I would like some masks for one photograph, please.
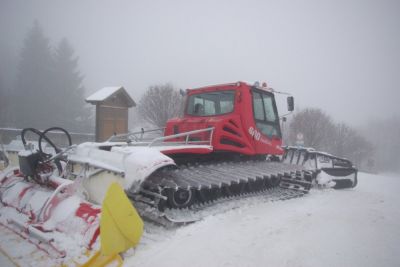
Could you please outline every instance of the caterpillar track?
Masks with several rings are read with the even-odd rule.
[[[301,166],[278,162],[255,160],[250,161],[236,161],[217,163],[209,163],[184,166],[175,169],[165,168],[157,171],[147,178],[142,185],[142,190],[139,195],[127,192],[136,203],[141,202],[148,205],[139,204],[142,216],[165,225],[171,225],[182,224],[199,220],[207,214],[206,210],[224,202],[225,209],[231,209],[230,205],[226,205],[227,200],[241,199],[256,195],[267,195],[276,200],[282,200],[302,196],[310,191],[313,173],[305,169]],[[148,207],[149,203],[152,209]]]
[[[198,221],[209,216],[215,215],[245,206],[254,204],[256,202],[270,202],[283,201],[295,198],[302,197],[305,193],[300,191],[277,187],[266,189],[257,192],[247,193],[240,195],[229,197],[223,197],[211,202],[207,202],[194,204],[188,208],[180,209],[175,209],[167,208],[162,212],[156,208],[151,207],[146,204],[139,202],[134,203],[140,214],[143,218],[164,226],[170,228]]]

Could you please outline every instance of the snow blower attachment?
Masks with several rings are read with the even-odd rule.
[[[357,170],[350,161],[344,158],[337,157],[324,152],[317,151],[311,148],[286,147],[282,162],[288,163],[305,167],[307,169],[314,171],[314,180],[317,185],[331,187],[336,189],[351,188],[355,187],[357,184]]]
[[[95,203],[84,195],[83,183],[88,177],[85,171],[76,176],[71,176],[67,160],[67,154],[72,152],[75,148],[71,143],[70,135],[64,129],[55,127],[42,132],[31,128],[22,130],[22,140],[26,145],[25,136],[26,132],[30,131],[39,135],[39,151],[24,150],[18,153],[20,167],[9,167],[0,173],[0,224],[4,227],[31,243],[54,259],[54,265],[84,263],[88,256],[95,254],[104,261],[105,255],[108,262],[112,261],[119,262],[119,253],[137,244],[143,230],[143,223],[122,189],[116,184],[111,184],[103,196],[98,196],[99,202]],[[63,150],[56,146],[45,134],[51,131],[59,131],[64,132],[70,146]],[[43,152],[42,138],[53,147],[56,154],[50,155]],[[112,210],[116,206],[120,209]]]

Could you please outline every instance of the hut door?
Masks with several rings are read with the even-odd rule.
[[[127,108],[113,107],[107,106],[103,106],[100,108],[99,129],[99,141],[104,141],[111,137],[112,135],[117,134],[127,133],[128,123],[127,121],[128,117],[128,112]]]

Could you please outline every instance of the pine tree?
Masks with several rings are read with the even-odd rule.
[[[84,95],[84,88],[82,85],[82,76],[77,70],[78,58],[74,56],[74,51],[67,39],[63,39],[53,53],[49,41],[45,36],[39,23],[35,22],[32,28],[28,33],[21,52],[21,59],[18,70],[16,87],[14,94],[14,109],[12,113],[15,114],[16,126],[22,128],[31,127],[43,129],[54,126],[59,126],[64,128],[69,131],[89,131],[92,127],[88,122],[89,110],[85,108]]]
[[[15,117],[17,127],[34,127],[42,129],[51,126],[54,110],[52,113],[48,108],[50,100],[49,95],[52,92],[53,62],[49,41],[44,35],[41,27],[37,21],[36,21],[25,39],[21,53],[21,59],[18,70],[16,85],[14,93],[13,110]]]
[[[74,56],[74,52],[72,47],[66,38],[63,38],[59,44],[55,52],[54,59],[54,69],[55,73],[54,78],[55,86],[53,92],[55,101],[53,102],[54,108],[58,110],[57,115],[57,120],[63,123],[64,127],[70,130],[79,131],[91,129],[88,127],[89,109],[85,107],[84,94],[85,89],[82,84],[83,77],[77,69],[78,67],[78,57]]]

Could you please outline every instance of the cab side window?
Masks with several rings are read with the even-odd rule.
[[[276,109],[274,100],[273,95],[266,92],[252,91],[253,99],[253,106],[254,118],[256,123],[256,127],[265,135],[271,138],[274,136],[280,137],[280,133],[279,120],[276,113]]]

